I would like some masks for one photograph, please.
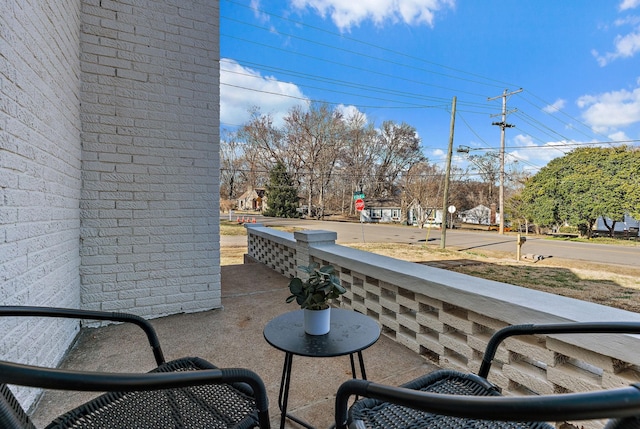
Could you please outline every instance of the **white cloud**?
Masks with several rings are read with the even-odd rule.
[[[299,9],[311,8],[316,10],[323,18],[329,15],[337,27],[343,31],[347,31],[353,26],[357,26],[365,20],[370,20],[380,27],[386,20],[393,23],[402,22],[411,25],[419,25],[424,24],[432,26],[435,12],[446,6],[453,7],[456,0],[370,0],[366,1],[356,0],[347,1],[341,0],[291,0],[292,5]]]
[[[220,119],[223,124],[241,125],[249,120],[250,116],[249,110],[257,106],[262,113],[269,114],[273,117],[275,126],[282,126],[282,119],[294,105],[308,104],[309,100],[295,84],[280,81],[271,76],[262,76],[260,72],[243,66],[231,59],[221,59],[220,76],[221,85],[220,90]]]
[[[553,104],[546,106],[542,109],[545,113],[549,113],[551,114],[563,109],[566,104],[566,100],[562,99],[557,99]]]
[[[622,11],[635,8],[639,6],[640,6],[640,0],[623,0],[619,7],[619,10]]]
[[[598,51],[592,50],[592,54],[596,59],[599,65],[603,67],[615,60],[622,58],[628,58],[633,57],[636,53],[640,52],[640,17],[632,15],[628,15],[614,21],[614,26],[619,27],[630,26],[634,28],[626,34],[618,34],[614,40],[614,50],[601,55]],[[623,0],[619,7],[621,12],[640,6],[640,0]]]
[[[268,22],[270,19],[269,15],[261,11],[261,4],[260,0],[251,0],[250,2],[250,6],[249,6],[254,12],[254,16],[259,20],[264,23]]]
[[[351,105],[347,106],[342,104],[335,106],[335,110],[340,113],[341,113],[344,119],[349,119],[358,116],[361,118],[364,123],[368,122],[366,115],[362,112],[355,106]]]
[[[631,140],[629,136],[624,132],[623,131],[619,131],[608,135],[608,138],[613,142],[622,142]]]
[[[435,149],[431,151],[432,156],[437,159],[443,158],[445,160],[448,155],[441,149]]]
[[[547,164],[552,160],[565,154],[570,150],[566,147],[567,141],[561,141],[547,142],[543,144],[539,144],[535,143],[532,137],[528,135],[518,134],[513,139],[513,146],[517,149],[508,151],[509,157],[505,158],[507,163],[517,159],[524,171],[533,171]]]
[[[593,50],[592,53],[597,60],[600,66],[604,67],[610,62],[620,58],[626,58],[633,57],[636,53],[640,52],[640,28],[637,28],[636,30],[624,36],[618,35],[614,41],[615,49],[613,52],[609,52],[601,56],[597,51]]]
[[[626,90],[614,91],[596,95],[584,95],[577,100],[577,104],[580,109],[583,109],[582,116],[587,123],[597,132],[601,133],[631,125],[640,121],[640,87],[630,91]]]
[[[640,24],[640,16],[625,16],[627,17],[620,18],[614,21],[614,25],[618,27],[628,25],[635,26],[639,24]]]

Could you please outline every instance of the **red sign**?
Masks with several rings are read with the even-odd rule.
[[[365,206],[364,200],[362,199],[357,199],[355,202],[355,208],[357,211],[361,211],[364,210]]]

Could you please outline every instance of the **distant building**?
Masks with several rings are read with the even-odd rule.
[[[246,192],[241,195],[236,201],[238,211],[239,210],[243,210],[258,211],[262,212],[266,207],[266,192],[264,188],[253,188],[249,187]]]
[[[407,209],[407,224],[420,227],[434,228],[432,227],[440,228],[442,224],[442,210],[432,207],[423,207],[414,199],[409,205]]]
[[[490,208],[483,205],[479,205],[471,209],[460,212],[459,217],[460,221],[464,223],[483,225],[495,225],[500,222],[500,213],[496,212],[494,203],[491,208]]]
[[[360,222],[383,223],[401,222],[402,218],[402,210],[398,201],[394,200],[367,200],[365,203],[365,209],[360,212]]]
[[[640,236],[640,221],[635,219],[629,215],[625,215],[623,221],[616,221],[614,229],[614,233],[618,235],[621,234],[628,234],[634,236]],[[605,234],[609,235],[609,229],[605,226],[604,217],[599,217],[596,222],[594,226],[594,231],[601,235]],[[613,222],[611,219],[607,218],[606,220],[608,225],[611,226]]]

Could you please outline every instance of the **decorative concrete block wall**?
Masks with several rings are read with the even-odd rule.
[[[297,274],[297,267],[296,242],[292,233],[280,231],[265,227],[259,223],[254,224],[246,224],[248,235],[247,241],[248,247],[248,255],[252,261],[260,262],[282,274],[288,277],[295,277]]]
[[[80,99],[79,31],[80,25],[80,1],[59,2],[37,1],[1,1],[0,6],[0,303],[6,305],[44,305],[78,307],[80,299],[79,265],[79,235],[80,221],[79,204],[81,184]],[[32,364],[56,365],[77,333],[78,324],[68,321],[60,323],[41,322],[28,324],[0,319],[0,356]],[[16,394],[28,404],[35,398],[37,391],[22,388]]]
[[[335,267],[347,292],[341,297],[339,305],[365,314],[380,322],[384,334],[442,367],[477,373],[489,338],[497,330],[506,326],[525,323],[559,323],[565,321],[640,321],[640,314],[493,281],[486,280],[336,245],[328,231],[301,231],[291,234],[260,227],[248,228],[249,256],[288,276],[296,275],[290,268],[292,258],[301,266],[313,261],[323,265],[330,264]],[[519,337],[507,339],[498,350],[489,377],[506,395],[521,395],[578,392],[626,386],[640,381],[640,337],[628,335],[558,335],[554,336]],[[574,427],[603,428],[603,421],[574,422]],[[284,257],[276,255],[283,250]]]
[[[153,0],[112,2],[84,0],[82,10],[81,57],[83,90],[82,95],[83,187],[81,207],[82,307],[86,309],[129,311],[145,317],[153,317],[180,312],[191,312],[220,307],[218,166],[219,162],[219,4],[208,0],[175,1]]]

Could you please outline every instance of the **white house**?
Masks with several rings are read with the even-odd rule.
[[[442,210],[432,207],[423,207],[414,200],[408,207],[407,212],[407,224],[422,227],[435,227],[440,228],[442,224]]]
[[[464,223],[483,225],[494,225],[500,222],[500,213],[495,211],[495,205],[491,208],[487,207],[483,205],[479,205],[471,209],[465,211],[461,211],[459,215],[459,219]]]
[[[400,222],[402,219],[402,210],[399,202],[393,199],[369,199],[365,201],[365,206],[364,210],[360,211],[360,222],[383,223],[387,223]]]

